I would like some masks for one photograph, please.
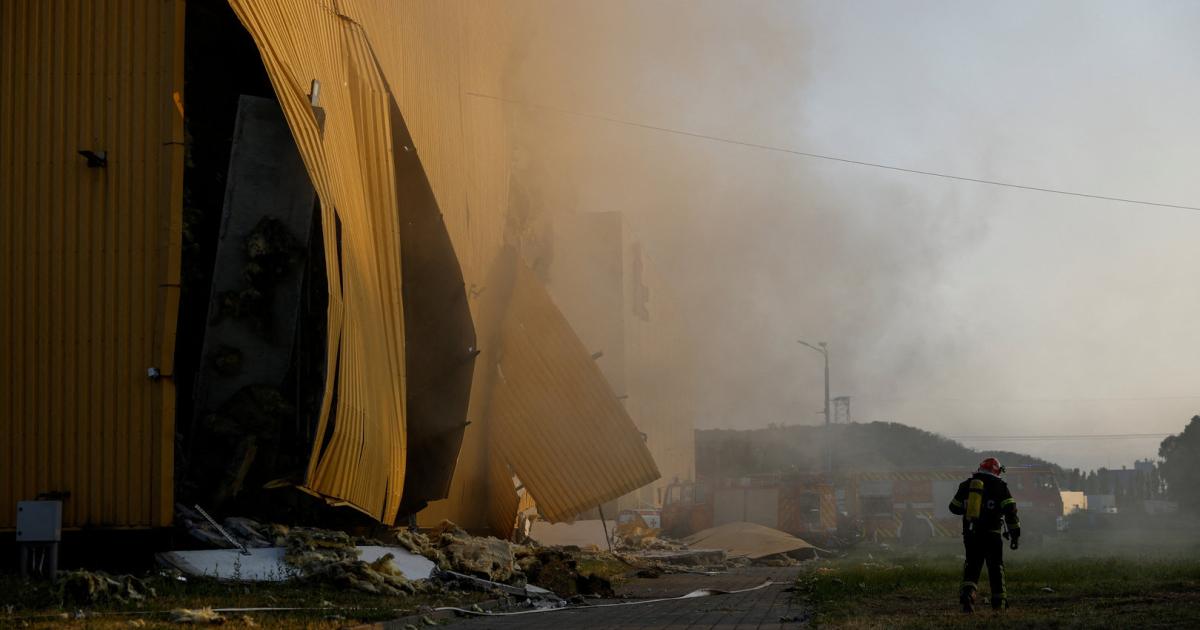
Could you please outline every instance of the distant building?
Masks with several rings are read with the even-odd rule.
[[[1060,491],[1063,504],[1063,515],[1065,516],[1077,511],[1086,511],[1088,508],[1088,502],[1087,497],[1083,491]]]
[[[1143,502],[1143,510],[1148,515],[1166,515],[1178,513],[1179,506],[1177,502],[1157,499],[1148,499]]]
[[[1087,510],[1091,512],[1116,513],[1118,509],[1115,494],[1090,494],[1085,497]]]

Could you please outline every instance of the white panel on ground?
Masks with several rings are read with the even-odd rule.
[[[285,581],[299,576],[296,569],[284,561],[285,549],[280,547],[252,548],[246,556],[235,550],[200,550],[167,552],[156,555],[160,563],[177,569],[187,575],[244,581]],[[399,547],[367,546],[358,546],[359,560],[370,563],[388,554],[393,554],[393,563],[406,579],[417,580],[429,578],[435,567],[432,561]]]

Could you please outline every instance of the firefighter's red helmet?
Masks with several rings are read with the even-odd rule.
[[[981,472],[985,472],[997,476],[1003,473],[1005,469],[996,458],[989,457],[985,459],[979,464],[978,471]]]

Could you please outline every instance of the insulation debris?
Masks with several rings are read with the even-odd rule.
[[[178,624],[193,625],[220,625],[226,623],[226,618],[215,612],[212,608],[190,609],[182,609],[176,609],[171,611],[170,616],[171,621]]]
[[[358,560],[358,553],[349,535],[344,532],[298,527],[290,530],[286,538],[284,559],[287,564],[297,569],[303,575],[319,572],[328,565]]]
[[[472,537],[459,527],[448,521],[443,521],[432,533],[450,568],[458,572],[485,578],[499,582],[508,582],[513,579],[515,570],[513,549],[510,543],[491,537]]]
[[[146,586],[140,579],[130,575],[112,576],[100,571],[76,570],[67,573],[60,578],[59,587],[64,605],[89,605],[112,602],[125,603],[137,602],[156,595],[154,589]]]
[[[344,532],[302,527],[291,528],[287,535],[284,559],[287,565],[297,571],[300,578],[309,581],[324,582],[369,593],[396,596],[415,593],[420,590],[414,581],[408,579],[394,562],[396,554],[387,553],[369,562],[359,558],[359,551],[350,536]]]

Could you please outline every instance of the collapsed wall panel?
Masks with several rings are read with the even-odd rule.
[[[502,329],[498,378],[490,409],[494,447],[536,501],[540,515],[552,521],[562,521],[656,480],[660,474],[637,429],[589,354],[532,271],[518,263],[512,295]]]

